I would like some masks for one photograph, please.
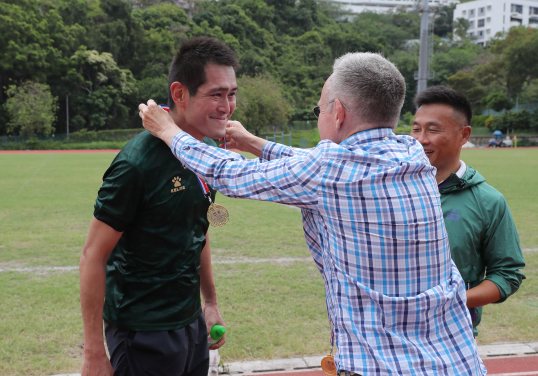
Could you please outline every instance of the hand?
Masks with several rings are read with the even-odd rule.
[[[208,304],[204,303],[203,308],[203,313],[205,317],[207,328],[208,338],[212,338],[209,336],[212,326],[217,324],[226,327],[226,325],[220,313],[216,304]],[[226,340],[226,332],[223,337],[216,343],[209,347],[210,350],[214,350],[220,348],[225,344]]]
[[[143,104],[139,104],[139,115],[142,119],[144,128],[148,130],[152,135],[166,142],[170,146],[173,137],[181,130],[175,123],[171,116],[159,106],[151,99],[147,103],[147,105]]]
[[[84,359],[81,372],[81,376],[114,376],[114,371],[110,362],[105,353],[98,355],[90,355],[85,353]]]
[[[226,133],[227,147],[237,149],[241,151],[248,151],[247,149],[249,148],[253,137],[253,135],[245,129],[241,123],[237,121],[228,121],[226,128]],[[220,141],[224,143],[224,138],[221,138]],[[220,147],[224,149],[224,144],[221,144]]]

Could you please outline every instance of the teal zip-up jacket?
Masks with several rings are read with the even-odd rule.
[[[477,287],[484,279],[491,280],[499,289],[501,298],[497,303],[502,302],[517,291],[526,275],[520,271],[525,265],[517,231],[510,211],[503,195],[485,182],[485,177],[468,165],[466,171],[462,178],[453,173],[440,185],[441,203],[445,224],[448,234],[452,258],[469,288]],[[482,307],[470,309],[473,320],[474,336],[478,334],[477,327],[481,321]]]

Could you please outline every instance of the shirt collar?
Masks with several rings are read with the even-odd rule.
[[[456,173],[456,174],[460,179],[463,178],[464,174],[466,173],[467,167],[464,161],[460,160],[460,167]]]
[[[341,147],[342,146],[358,144],[369,143],[377,141],[383,141],[396,140],[392,128],[376,128],[362,131],[354,134],[349,137],[340,143]]]

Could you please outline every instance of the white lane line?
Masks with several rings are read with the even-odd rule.
[[[522,249],[522,252],[526,253],[529,252],[534,252],[538,251],[538,248],[525,248],[527,249]]]
[[[16,192],[10,197],[12,198],[16,197],[25,187],[35,176],[41,169],[51,157],[49,155],[49,157],[42,162],[42,163],[35,171],[31,176],[31,177],[27,179],[25,183],[22,184],[22,185],[17,192]]]
[[[34,267],[12,268],[0,268],[0,272],[37,272],[62,271],[74,271],[79,269],[79,267],[77,266],[66,266],[64,267]]]

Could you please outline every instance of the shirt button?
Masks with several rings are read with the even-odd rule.
[[[386,135],[384,138],[385,141],[389,141],[389,139]]]

